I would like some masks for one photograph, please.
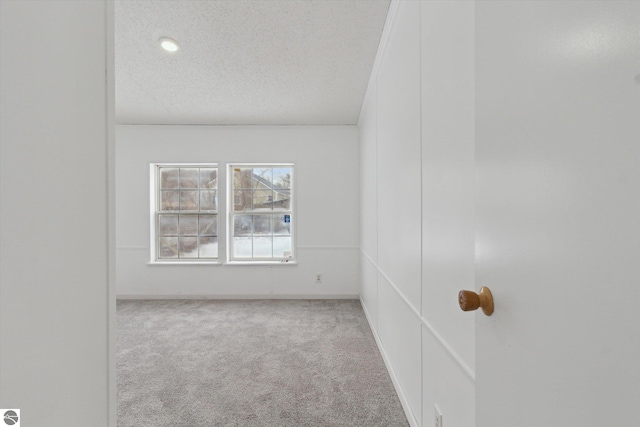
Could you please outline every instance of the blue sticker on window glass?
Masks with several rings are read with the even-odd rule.
[[[290,223],[290,215],[284,215],[284,223]]]

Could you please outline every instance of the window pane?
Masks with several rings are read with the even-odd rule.
[[[235,190],[234,193],[234,211],[252,210],[252,190]]]
[[[179,172],[179,168],[160,168],[160,189],[178,189]]]
[[[253,175],[252,180],[253,178],[252,188],[259,189],[273,189],[273,176],[271,168],[253,168]]]
[[[159,258],[178,258],[178,237],[161,237],[159,240]]]
[[[199,170],[196,168],[180,168],[180,189],[197,189],[199,180]]]
[[[265,237],[259,236],[261,237],[255,237],[253,241],[253,256],[256,258],[272,258],[273,254],[272,249],[272,237]]]
[[[217,188],[217,169],[213,168],[200,168],[200,189],[213,189]]]
[[[234,215],[234,236],[251,236],[252,232],[252,215]]]
[[[199,258],[218,258],[218,237],[199,237]]]
[[[272,210],[273,191],[271,190],[254,190],[253,195],[253,210]]]
[[[291,199],[290,201],[291,194],[290,190],[274,190],[274,195],[273,210],[291,210]]]
[[[273,215],[273,233],[276,235],[290,235],[290,225],[291,227],[290,218],[289,222],[285,222],[285,215]],[[289,214],[289,219],[291,216]]]
[[[253,188],[252,185],[252,168],[234,168],[233,187],[235,189],[249,189]]]
[[[178,234],[178,215],[159,215],[159,234],[164,236],[168,235],[172,235],[174,236]]]
[[[273,239],[273,258],[279,258],[284,257],[284,252],[286,251],[291,252],[292,244],[291,237],[283,237],[275,236]]]
[[[199,215],[199,234],[202,236],[217,236],[217,216],[213,215]]]
[[[233,242],[233,254],[234,258],[252,258],[252,237],[234,237]]]
[[[179,258],[198,258],[198,250],[197,237],[179,237]]]
[[[179,191],[161,191],[161,202],[160,206],[161,210],[179,210]]]
[[[179,215],[179,236],[196,236],[198,233],[198,216],[194,215]]]
[[[273,180],[275,189],[291,189],[292,171],[292,167],[286,167],[282,168],[273,168]]]
[[[180,193],[180,210],[198,210],[199,203],[199,192],[196,190],[182,190]]]
[[[200,192],[200,211],[207,210],[217,210],[217,190],[205,190]]]
[[[253,215],[253,234],[261,234],[272,235],[272,219],[271,215]]]

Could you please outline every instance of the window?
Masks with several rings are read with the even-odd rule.
[[[293,186],[293,164],[233,164],[228,167],[229,204],[228,211],[228,245],[229,261],[274,261],[287,262],[294,259],[293,227],[294,221]]]
[[[217,263],[224,261],[238,264],[245,263],[275,262],[295,264],[295,243],[294,235],[295,213],[293,192],[294,164],[228,164],[228,174],[219,176],[217,163],[190,163],[172,164],[151,164],[151,263],[157,264],[188,263]],[[221,230],[227,234],[219,234],[218,218],[219,208],[227,213],[227,227]],[[219,255],[219,238],[227,241],[227,250]],[[227,187],[227,199],[218,200],[219,189]]]
[[[151,262],[159,262],[218,261],[218,170],[216,164],[151,164],[151,209],[152,213],[151,224],[151,235],[152,240]]]

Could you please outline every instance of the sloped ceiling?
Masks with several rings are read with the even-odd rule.
[[[205,1],[183,0],[156,1],[150,0],[119,0],[115,6],[116,93],[116,122],[122,124],[299,125],[327,125],[356,124],[384,25],[390,1],[382,0],[305,0]],[[181,49],[173,54],[160,49],[158,40],[162,37],[171,37],[179,42]]]

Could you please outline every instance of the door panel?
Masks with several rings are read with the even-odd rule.
[[[476,313],[476,357],[477,427],[578,426],[640,426],[640,315],[636,308],[640,299],[640,50],[639,41],[640,3],[616,1],[588,2],[509,2],[477,1],[476,12],[476,283],[491,288],[497,306],[492,318]]]

